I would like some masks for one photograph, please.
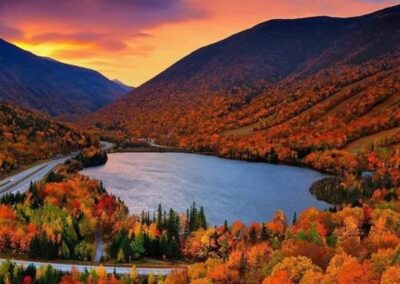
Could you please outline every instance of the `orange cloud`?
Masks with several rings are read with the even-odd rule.
[[[245,1],[239,0],[222,1],[218,0],[117,0],[113,1],[103,0],[71,0],[67,1],[57,0],[24,0],[0,1],[0,36],[20,46],[40,55],[52,57],[58,60],[95,69],[112,78],[117,78],[129,84],[136,86],[151,78],[193,50],[224,38],[232,34],[272,18],[293,18],[320,15],[341,16],[354,16],[370,12],[387,6],[394,5],[396,1],[353,0],[249,0]]]

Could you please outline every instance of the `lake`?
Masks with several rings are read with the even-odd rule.
[[[212,156],[183,153],[114,153],[109,155],[108,162],[102,166],[84,169],[81,173],[97,179],[101,179],[106,189],[111,193],[121,198],[129,208],[130,212],[140,214],[142,210],[154,212],[160,202],[165,209],[173,208],[181,212],[185,212],[193,202],[204,207],[208,223],[212,225],[222,224],[226,218],[230,222],[240,219],[248,224],[253,221],[264,222],[269,220],[277,209],[283,209],[291,221],[294,212],[299,212],[308,207],[327,208],[327,204],[317,200],[309,193],[309,188],[313,182],[324,177],[321,173],[309,169],[263,163],[256,163],[224,159]]]

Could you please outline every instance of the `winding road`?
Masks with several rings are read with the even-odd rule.
[[[0,197],[5,194],[18,192],[23,193],[28,190],[31,182],[37,181],[43,178],[53,170],[57,166],[63,163],[77,154],[77,151],[67,156],[43,163],[30,168],[0,181]],[[57,270],[68,272],[74,267],[80,271],[89,270],[97,267],[96,266],[90,265],[79,265],[50,262],[22,261],[23,260],[11,260],[15,263],[26,267],[32,264],[37,268],[46,265],[51,265]],[[136,269],[140,275],[147,275],[151,273],[155,275],[167,275],[174,269],[170,268],[163,268],[141,267]],[[130,273],[130,267],[112,266],[105,266],[107,273],[128,274]],[[100,235],[96,233],[96,255],[95,260],[98,261],[101,259],[103,248],[103,242]],[[113,143],[100,140],[103,150],[109,151],[114,147]],[[0,258],[0,264],[8,259]]]
[[[70,153],[70,155],[52,160],[32,167],[0,181],[0,196],[10,193],[23,193],[28,190],[30,183],[37,181],[43,178],[53,170],[57,166],[63,163],[77,154],[77,152]],[[112,142],[101,141],[101,143],[103,150],[107,151],[111,150],[114,146]]]
[[[0,196],[10,193],[23,193],[28,190],[30,183],[37,181],[43,178],[53,170],[57,166],[63,163],[67,160],[71,158],[73,155],[67,156],[43,163],[23,171],[15,175],[8,177],[0,182]]]

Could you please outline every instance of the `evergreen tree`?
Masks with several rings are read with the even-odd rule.
[[[157,227],[160,229],[162,229],[163,221],[162,207],[160,203],[158,206],[157,215]]]
[[[144,242],[144,238],[143,234],[138,234],[140,235],[135,236],[134,240],[131,243],[130,247],[134,258],[137,259],[141,258],[144,254],[145,253]]]
[[[224,232],[228,232],[229,230],[228,223],[226,219],[225,218],[224,225]]]
[[[202,207],[201,205],[200,210],[198,217],[199,223],[198,225],[200,228],[207,229],[207,224],[205,215],[203,205]]]
[[[190,231],[192,232],[198,229],[198,215],[197,211],[196,204],[194,201],[193,204],[191,208],[190,208],[189,225]]]
[[[131,247],[131,243],[128,236],[126,235],[122,241],[121,244],[120,248],[123,252],[125,257],[125,261],[129,261],[130,260],[130,256],[133,256],[134,254]]]
[[[121,229],[118,233],[116,237],[114,238],[109,246],[108,250],[108,254],[109,254],[111,258],[116,258],[118,253],[122,246],[123,241],[127,238],[128,238],[128,235],[125,229]],[[129,240],[128,242],[128,247],[129,245]]]
[[[292,221],[292,225],[295,225],[297,221],[297,214],[295,211],[293,217]]]
[[[36,184],[31,182],[30,184],[29,191],[31,195],[30,198],[31,205],[29,206],[33,209],[36,209],[42,206],[43,204],[43,200],[40,198],[38,188],[37,190]]]
[[[251,226],[249,233],[249,239],[252,244],[256,243],[257,239],[257,232],[255,227],[253,226]]]
[[[167,214],[165,210],[163,212],[163,224],[161,228],[165,229],[166,227],[167,229]]]
[[[40,257],[41,255],[42,247],[41,249],[41,244],[39,236],[35,235],[33,239],[32,239],[30,243],[29,248],[28,254],[30,258],[34,259]]]
[[[266,227],[264,223],[263,222],[261,231],[261,235],[260,237],[262,241],[265,241],[269,239],[269,235]]]

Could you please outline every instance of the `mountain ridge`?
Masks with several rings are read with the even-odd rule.
[[[129,141],[135,138],[148,137],[156,139],[158,144],[177,146],[195,151],[210,151],[225,157],[297,164],[305,164],[320,169],[316,161],[306,163],[308,155],[313,153],[345,149],[347,144],[363,137],[400,126],[400,85],[400,5],[360,17],[344,18],[316,17],[296,20],[273,20],[234,35],[222,41],[193,52],[129,94],[95,112],[84,117],[80,122],[82,126],[95,128],[101,135],[120,141]]]
[[[54,59],[44,58],[22,49],[0,38],[0,100],[13,102],[19,105],[48,113],[54,116],[72,117],[96,110],[126,93],[126,89],[113,82],[100,73],[90,69],[60,62]]]

